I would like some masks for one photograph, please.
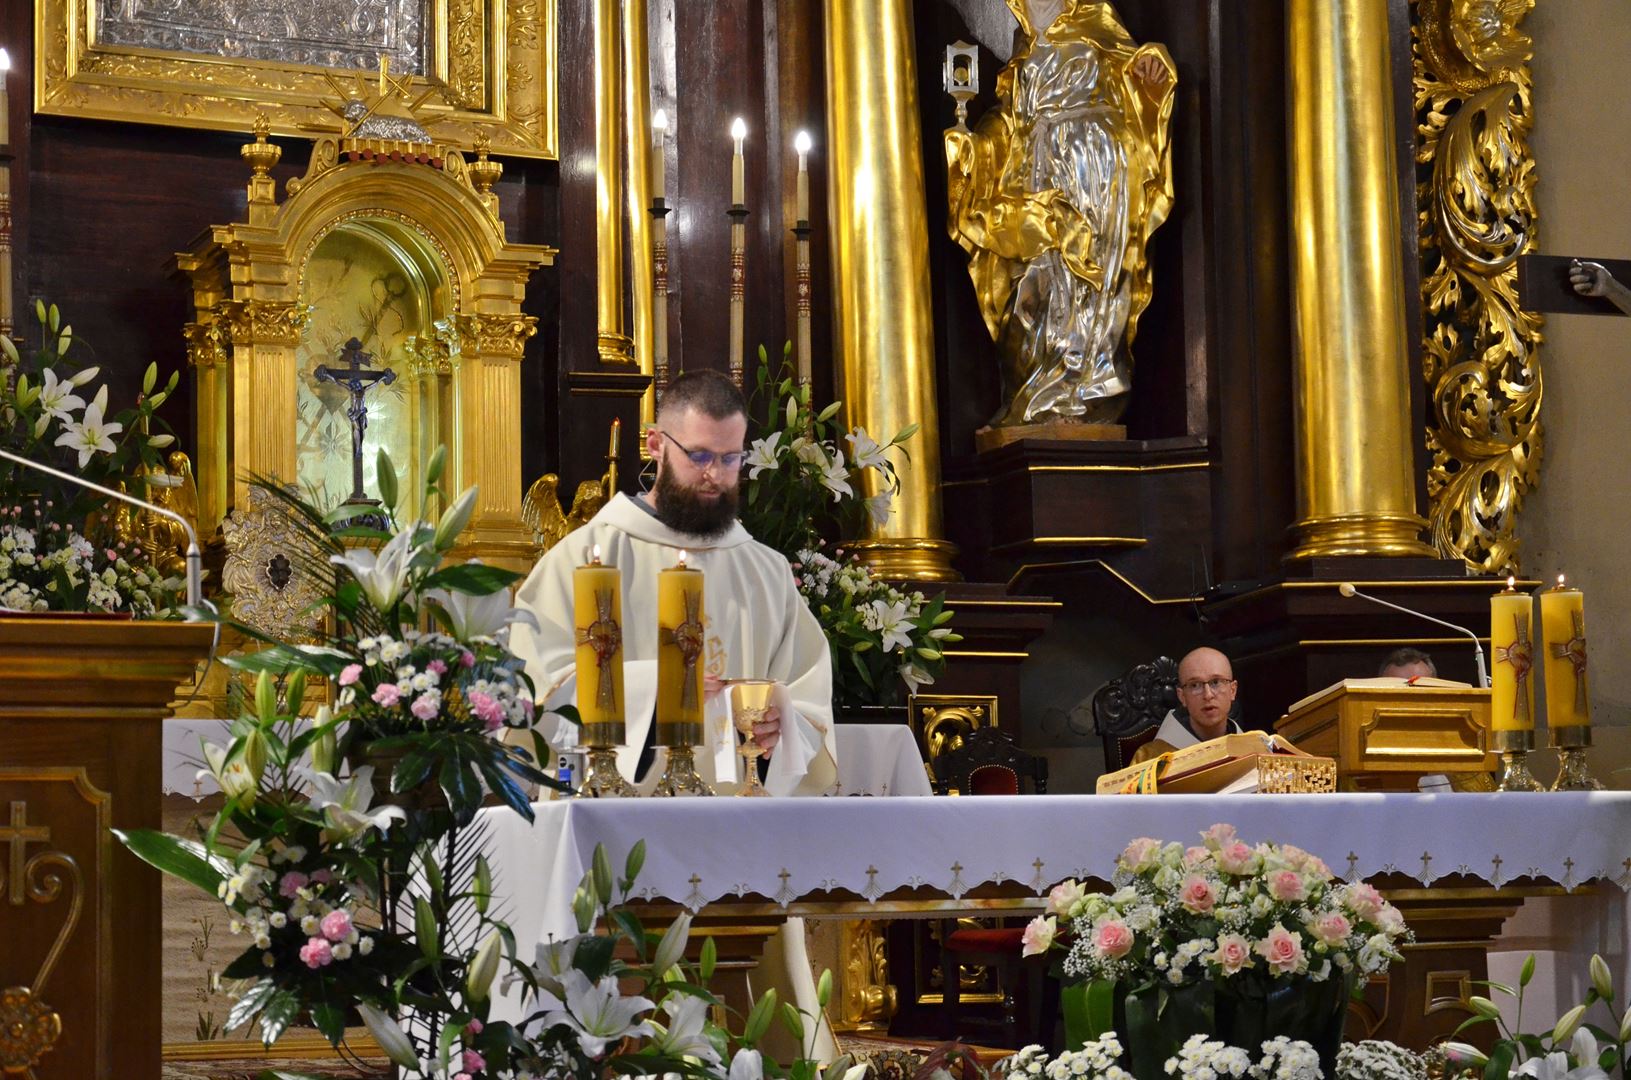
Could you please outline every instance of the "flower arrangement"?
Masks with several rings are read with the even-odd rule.
[[[752,443],[744,463],[748,471],[740,520],[753,537],[783,553],[793,565],[798,587],[826,633],[832,655],[834,701],[841,706],[896,704],[903,686],[909,694],[934,681],[944,668],[943,645],[963,640],[947,625],[953,617],[940,595],[931,600],[918,591],[899,589],[872,576],[857,557],[829,544],[856,535],[866,522],[885,523],[901,484],[888,452],[904,446],[919,430],[911,424],[882,445],[858,425],[840,437],[832,422],[842,404],[836,401],[816,411],[807,388],[796,386],[784,360],[779,373],[772,371],[766,350],[761,347],[751,412],[764,400],[761,434]],[[875,478],[876,494],[867,497],[860,492],[869,473]]]
[[[1339,1052],[1337,1060],[1337,1077],[1341,1080],[1427,1080],[1428,1074],[1427,1063],[1424,1056],[1386,1040],[1365,1040],[1357,1043],[1344,1043]]]
[[[95,386],[101,368],[83,365],[77,355],[88,348],[62,320],[56,305],[35,304],[42,342],[33,354],[24,354],[12,338],[0,334],[0,446],[19,456],[110,487],[127,487],[141,496],[150,474],[162,471],[159,453],[175,441],[156,411],[176,389],[180,374],[175,372],[160,390],[156,364],[147,366],[136,406],[110,416],[108,386]],[[165,613],[182,585],[154,568],[152,553],[119,540],[99,495],[0,458],[0,608],[28,611],[129,612],[144,618]]]
[[[1198,1033],[1189,1037],[1175,1055],[1167,1058],[1162,1067],[1164,1075],[1186,1080],[1320,1080],[1323,1075],[1317,1051],[1308,1043],[1280,1036],[1261,1043],[1259,1058],[1255,1063],[1248,1051]],[[1001,1062],[1001,1080],[1132,1080],[1132,1075],[1119,1065],[1125,1051],[1114,1030],[1077,1048],[1049,1060],[1046,1050],[1036,1045],[1029,1046]]]
[[[1475,1015],[1457,1028],[1455,1034],[1479,1024],[1494,1023],[1501,1033],[1488,1055],[1467,1043],[1449,1041],[1440,1045],[1446,1057],[1446,1076],[1478,1076],[1493,1080],[1525,1075],[1540,1080],[1606,1080],[1617,1073],[1623,1080],[1626,1074],[1626,1049],[1631,1040],[1631,1007],[1618,1017],[1614,1011],[1615,992],[1610,968],[1600,955],[1593,955],[1589,963],[1590,986],[1582,1003],[1567,1010],[1547,1032],[1538,1035],[1521,1033],[1524,992],[1536,971],[1533,954],[1524,961],[1516,987],[1493,982],[1486,983],[1495,992],[1515,999],[1516,1007],[1512,1025],[1507,1024],[1498,1005],[1491,998],[1475,995],[1468,1000]],[[1585,1022],[1592,1007],[1600,1003],[1607,1018],[1605,1027]]]
[[[1245,844],[1231,825],[1217,824],[1203,833],[1203,845],[1191,846],[1143,838],[1133,840],[1118,858],[1113,882],[1120,887],[1111,895],[1091,894],[1074,879],[1060,884],[1050,894],[1048,913],[1027,928],[1026,954],[1043,952],[1054,942],[1059,918],[1069,919],[1074,935],[1065,962],[1065,973],[1078,979],[1150,981],[1176,985],[1203,980],[1267,981],[1301,975],[1314,982],[1381,972],[1400,957],[1398,945],[1410,936],[1400,912],[1367,883],[1338,884],[1323,860],[1291,845]]]

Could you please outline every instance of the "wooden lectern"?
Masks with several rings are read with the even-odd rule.
[[[1340,790],[1415,790],[1422,775],[1491,773],[1498,765],[1497,755],[1487,750],[1490,721],[1490,690],[1463,686],[1413,686],[1390,680],[1357,679],[1339,682],[1294,704],[1275,726],[1277,731],[1307,753],[1335,758]]]
[[[161,1071],[161,921],[159,874],[122,849],[109,828],[160,827],[162,729],[178,685],[192,680],[195,665],[207,655],[214,628],[206,624],[139,622],[90,616],[0,616],[0,941],[0,1018],[36,1063],[28,1074],[43,1080],[156,1080]]]

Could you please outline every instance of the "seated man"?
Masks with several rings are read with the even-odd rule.
[[[1407,646],[1396,649],[1388,655],[1381,665],[1378,672],[1378,676],[1400,678],[1409,681],[1420,678],[1437,678],[1436,666],[1429,654],[1422,650]]]
[[[1185,714],[1181,719],[1175,709],[1168,712],[1154,738],[1135,753],[1132,763],[1137,764],[1156,756],[1242,730],[1238,724],[1230,720],[1230,713],[1237,694],[1237,686],[1228,657],[1216,649],[1202,647],[1189,652],[1179,661],[1177,693]]]
[[[546,708],[574,701],[575,633],[572,574],[590,546],[598,546],[603,562],[621,571],[628,746],[618,752],[619,771],[631,780],[653,724],[658,639],[657,576],[686,552],[688,566],[704,572],[704,743],[697,752],[697,770],[706,782],[733,784],[737,778],[736,736],[720,692],[723,678],[770,678],[778,683],[773,706],[755,729],[756,742],[771,755],[764,783],[775,794],[821,794],[837,779],[832,729],[830,655],[824,632],[797,590],[789,564],[778,552],[752,539],[735,517],[747,422],[744,399],[734,382],[721,373],[706,370],[681,374],[666,389],[646,446],[657,466],[653,490],[634,498],[619,493],[586,525],[568,535],[541,558],[517,594],[517,604],[537,616],[538,630],[519,624],[510,638]],[[575,730],[544,733],[557,748],[575,742]],[[648,772],[655,776],[664,764],[659,759]]]

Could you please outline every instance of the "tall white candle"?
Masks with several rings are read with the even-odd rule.
[[[732,165],[732,205],[745,205],[745,185],[744,142],[747,130],[745,122],[740,116],[732,121],[731,134],[734,144]]]
[[[798,161],[796,195],[796,222],[805,222],[809,220],[809,184],[807,162],[807,157],[812,145],[812,139],[807,131],[799,131],[796,136],[794,143]]]
[[[654,199],[665,199],[665,145],[668,123],[666,112],[660,109],[655,111],[652,119],[653,139],[650,168],[652,195]]]

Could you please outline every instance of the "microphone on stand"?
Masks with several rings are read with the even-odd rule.
[[[1485,657],[1480,640],[1474,632],[1468,629],[1424,613],[1359,591],[1352,583],[1344,582],[1339,585],[1339,593],[1346,598],[1359,597],[1371,602],[1430,622],[1468,636],[1472,641],[1474,646],[1479,688],[1488,688],[1490,684]]]
[[[193,526],[181,515],[152,503],[25,458],[0,449],[0,457],[34,471],[46,474],[73,485],[152,512],[180,524],[189,538],[189,545],[185,555],[187,599],[189,607],[196,609],[201,605],[201,553]],[[190,615],[187,621],[198,621],[196,615]]]

